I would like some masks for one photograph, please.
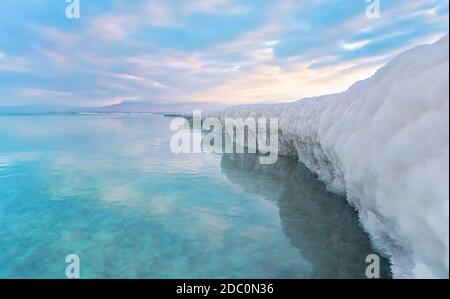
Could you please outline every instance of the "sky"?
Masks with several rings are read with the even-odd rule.
[[[368,77],[399,53],[416,45],[434,42],[448,33],[448,0],[146,0],[80,0],[80,19],[71,19],[66,16],[67,0],[2,0],[0,12],[0,106],[33,105],[105,106],[126,101],[143,101],[153,103],[212,102],[231,104],[285,102],[313,96],[344,91],[357,81]],[[375,1],[380,1],[380,15],[375,18],[367,16],[366,9]]]

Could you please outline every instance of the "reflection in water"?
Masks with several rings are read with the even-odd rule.
[[[364,278],[366,265],[365,260],[367,255],[375,252],[370,243],[368,237],[359,225],[356,213],[342,197],[332,194],[326,190],[325,185],[321,182],[302,164],[290,159],[280,157],[277,163],[273,165],[259,165],[257,155],[247,154],[228,154],[222,156],[221,165],[223,171],[229,180],[238,185],[245,191],[262,195],[269,200],[277,203],[284,233],[304,258],[313,264],[313,278],[333,278],[337,277],[348,278]],[[382,258],[381,263],[381,277],[390,277],[389,265],[386,259]]]
[[[66,254],[75,253],[81,257],[81,278],[298,278],[321,277],[364,277],[366,255],[372,252],[367,237],[359,227],[354,211],[340,198],[331,194],[303,167],[290,160],[280,158],[276,165],[261,166],[254,155],[227,155],[222,157],[214,154],[177,155],[170,152],[170,119],[146,115],[98,115],[92,116],[42,115],[0,117],[0,278],[64,278]]]

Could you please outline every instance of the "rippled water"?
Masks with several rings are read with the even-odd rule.
[[[0,116],[0,278],[65,278],[65,256],[75,252],[81,259],[81,278],[284,278],[365,277],[366,255],[377,252],[371,247],[368,237],[359,226],[355,212],[343,199],[326,191],[325,187],[306,169],[292,160],[281,158],[276,165],[261,166],[254,155],[219,155],[213,154],[175,155],[170,152],[169,118],[150,115],[58,115],[21,116]],[[382,259],[382,276],[389,277],[389,265]]]

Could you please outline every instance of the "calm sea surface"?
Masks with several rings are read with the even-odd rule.
[[[365,277],[366,255],[377,252],[371,246],[367,235],[359,225],[355,211],[347,205],[345,199],[332,194],[303,166],[290,159],[280,158],[277,164],[262,166],[255,155],[171,154],[169,142],[173,133],[168,129],[171,119],[156,115],[31,115],[0,116],[0,278],[64,278],[68,253],[80,256],[81,278],[294,278]],[[382,276],[389,276],[389,264],[382,258]]]

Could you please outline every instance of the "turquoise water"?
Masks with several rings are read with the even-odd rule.
[[[80,256],[81,278],[286,278],[365,277],[365,256],[376,251],[371,247],[368,237],[360,227],[354,210],[341,198],[326,191],[324,185],[299,163],[281,157],[276,165],[260,166],[255,155],[172,154],[168,145],[172,134],[169,130],[170,118],[154,115],[18,115],[0,117],[0,278],[65,278],[65,257],[72,253]],[[382,258],[382,275],[389,276],[389,265]]]

